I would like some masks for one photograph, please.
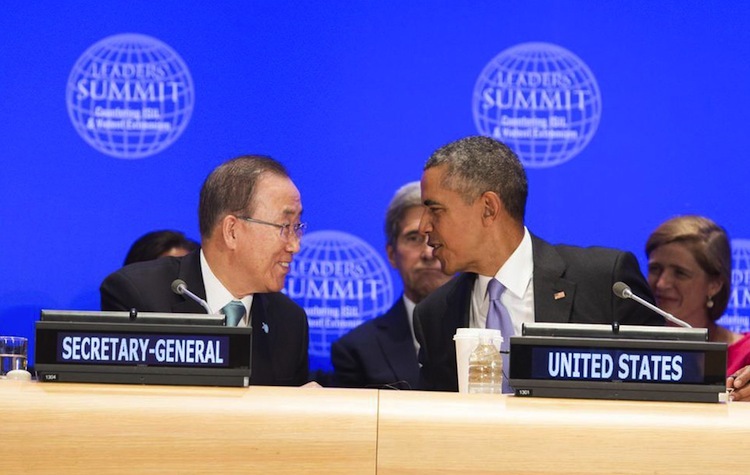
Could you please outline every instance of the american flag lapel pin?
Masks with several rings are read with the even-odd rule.
[[[555,300],[559,300],[565,298],[565,292],[563,291],[559,291],[554,294],[554,298]]]

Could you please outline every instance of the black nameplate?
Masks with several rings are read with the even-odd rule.
[[[653,340],[605,338],[530,336],[519,336],[510,339],[510,383],[517,396],[619,399],[708,402],[726,402],[725,376],[726,372],[726,344],[700,341]]]
[[[194,325],[116,321],[91,321],[88,311],[82,321],[36,321],[36,344],[35,367],[39,381],[54,382],[84,382],[232,386],[248,386],[250,377],[252,332],[251,328],[210,325]],[[164,321],[163,315],[157,320]],[[175,317],[175,321],[185,317]]]
[[[229,337],[225,335],[185,334],[116,333],[57,331],[56,362],[65,364],[72,363],[84,364],[170,366],[179,367],[229,367]]]

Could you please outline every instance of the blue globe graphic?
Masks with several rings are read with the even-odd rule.
[[[151,156],[167,148],[183,133],[189,122],[194,106],[194,87],[188,68],[180,56],[171,47],[156,39],[142,34],[119,34],[99,41],[84,52],[73,67],[67,82],[66,99],[69,116],[77,132],[91,146],[104,154],[118,158],[135,159]]]
[[[733,331],[740,333],[744,333],[750,331],[750,240],[744,239],[734,239],[731,241],[732,255],[732,273],[730,299],[725,314],[716,322],[719,324]]]
[[[393,303],[393,288],[390,270],[383,259],[368,243],[353,235],[337,231],[318,231],[305,235],[300,252],[294,258],[286,282],[284,292],[306,310],[310,327],[310,365],[312,369],[330,370],[330,346],[332,342],[363,322],[385,313]]]
[[[543,43],[524,43],[504,50],[488,63],[478,78],[473,92],[472,109],[476,127],[480,134],[493,137],[503,142],[515,151],[526,167],[543,168],[559,165],[573,158],[583,150],[593,137],[600,121],[602,107],[599,87],[593,74],[586,64],[572,52],[553,44]]]

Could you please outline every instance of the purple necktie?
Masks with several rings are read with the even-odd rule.
[[[503,338],[501,348],[503,363],[503,393],[513,393],[506,376],[509,374],[509,358],[510,338],[514,333],[512,321],[508,311],[500,300],[501,296],[506,289],[499,281],[493,278],[489,282],[487,290],[489,295],[490,304],[486,322],[486,328],[500,330]]]

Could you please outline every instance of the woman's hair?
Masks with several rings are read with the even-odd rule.
[[[190,252],[200,248],[198,243],[185,237],[182,232],[169,230],[161,230],[148,233],[142,236],[134,242],[127,254],[124,265],[156,259],[174,248],[183,249]]]
[[[685,246],[691,253],[704,272],[714,278],[718,278],[722,285],[718,293],[713,296],[714,306],[708,309],[709,315],[714,321],[723,315],[729,301],[731,280],[731,250],[728,235],[724,229],[708,218],[694,215],[687,215],[673,218],[664,222],[651,234],[646,243],[646,252],[647,258],[656,249],[664,245],[672,243],[679,243]]]

